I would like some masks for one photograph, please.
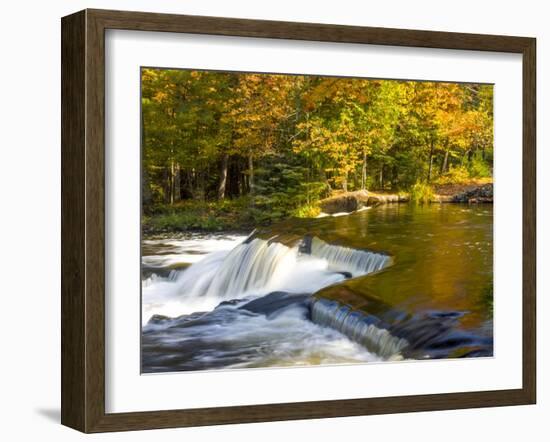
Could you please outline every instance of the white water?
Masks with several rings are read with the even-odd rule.
[[[275,366],[280,367],[289,366],[366,362],[381,361],[380,357],[358,343],[352,341],[335,329],[320,326],[307,319],[309,308],[303,305],[295,304],[273,315],[252,314],[233,305],[219,307],[186,327],[180,328],[172,322],[146,325],[143,329],[147,332],[146,345],[153,345],[148,367],[157,367],[153,372],[224,368],[246,368]],[[182,358],[175,366],[173,360],[183,354]]]
[[[340,246],[331,245],[315,237],[311,241],[311,255],[323,258],[328,264],[329,268],[338,271],[348,271],[355,277],[378,271],[389,265],[390,260],[389,256],[371,252],[362,251]]]
[[[349,308],[335,302],[320,300],[316,300],[312,307],[312,320],[317,324],[327,326],[339,331],[348,337],[353,341],[359,343],[371,351],[384,358],[395,358],[399,356],[401,350],[407,346],[408,342],[404,339],[393,336],[388,330],[378,327],[372,323],[368,323],[365,316],[360,313],[351,311]]]
[[[245,240],[247,236],[237,235],[212,235],[200,236],[196,235],[185,239],[164,239],[144,240],[142,245],[152,247],[162,247],[162,254],[148,255],[142,257],[142,263],[149,267],[166,267],[178,264],[189,264],[197,262],[203,259],[205,255],[217,251],[226,250],[230,250]]]
[[[244,242],[245,237],[210,237],[181,240],[160,240],[144,244],[159,249],[160,253],[153,256],[144,256],[143,263],[149,267],[193,263],[184,270],[172,270],[165,278],[154,274],[142,282],[142,318],[144,327],[153,315],[157,314],[173,318],[183,315],[202,311],[215,313],[210,320],[181,330],[173,329],[167,337],[168,342],[177,341],[194,348],[189,354],[191,369],[198,369],[211,363],[215,366],[236,367],[272,366],[375,361],[380,360],[379,356],[363,346],[364,342],[346,337],[339,328],[316,324],[307,319],[307,310],[302,306],[292,306],[271,317],[250,314],[236,308],[249,300],[277,291],[299,294],[310,294],[345,279],[343,272],[356,276],[379,270],[388,264],[389,258],[384,255],[329,245],[314,237],[311,243],[311,254],[300,253],[299,243],[290,248],[278,242],[255,239]],[[238,304],[215,309],[222,301],[241,299]],[[145,329],[153,330],[163,325],[148,324]],[[203,351],[195,351],[197,347],[207,346]],[[216,323],[216,318],[224,319]]]
[[[342,281],[345,277],[340,272],[349,272],[355,277],[379,270],[387,264],[389,258],[384,255],[329,245],[314,237],[312,241],[311,254],[300,254],[298,245],[291,247],[257,238],[243,244],[244,237],[223,238],[217,241],[211,237],[204,240],[195,239],[164,242],[165,246],[176,247],[179,253],[144,257],[143,262],[150,266],[154,263],[186,263],[191,254],[193,263],[188,269],[170,273],[170,277],[162,278],[154,275],[143,282],[143,323],[147,323],[152,315],[157,314],[172,317],[202,311],[210,311],[222,301],[262,296],[270,292],[281,291],[292,293],[314,293],[322,288]]]

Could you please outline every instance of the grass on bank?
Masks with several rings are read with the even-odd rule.
[[[289,217],[307,218],[317,216],[320,212],[319,207],[315,204],[301,206],[293,209],[286,207],[264,207],[256,201],[253,205],[253,200],[249,197],[242,197],[217,201],[187,200],[178,202],[173,205],[158,205],[148,210],[142,217],[142,226],[145,233],[197,231],[211,232],[222,231],[249,231],[259,226],[264,226]]]
[[[431,202],[435,197],[435,192],[433,187],[429,184],[418,182],[412,186],[409,193],[410,195],[410,199],[413,203],[420,204],[426,204]]]
[[[178,202],[172,205],[157,205],[150,209],[142,216],[142,226],[145,233],[196,231],[207,231],[246,230],[254,226],[254,217],[249,209],[249,202],[247,198],[216,201],[188,200]]]
[[[289,217],[304,218],[316,218],[321,212],[318,202],[314,201],[297,207],[292,204],[292,198],[267,198],[259,195],[254,198],[246,196],[218,201],[190,200],[180,201],[172,205],[158,205],[148,208],[142,219],[143,232],[151,233],[197,231],[211,232],[222,231],[249,231],[259,226],[265,226]],[[420,204],[427,204],[436,199],[436,195],[449,195],[461,193],[469,187],[482,185],[492,182],[492,176],[486,176],[488,171],[481,171],[478,176],[464,168],[455,168],[434,180],[430,184],[420,181],[405,191],[395,192],[400,195],[409,195],[411,203]]]

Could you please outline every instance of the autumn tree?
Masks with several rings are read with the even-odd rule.
[[[466,176],[490,175],[492,171],[493,143],[493,90],[491,85],[386,80],[293,75],[283,75],[162,69],[142,69],[142,97],[143,195],[146,209],[164,204],[173,205],[180,200],[208,201],[245,198],[256,211],[271,212],[283,216],[336,190],[375,189],[407,189],[417,182],[431,182],[442,177],[451,180]]]

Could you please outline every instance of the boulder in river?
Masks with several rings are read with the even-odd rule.
[[[381,204],[403,202],[408,201],[408,199],[405,195],[391,194],[382,194],[374,193],[364,190],[349,192],[342,193],[325,199],[320,201],[319,204],[322,212],[326,214],[345,213],[353,212],[364,208]]]
[[[344,212],[352,212],[360,209],[368,205],[368,202],[370,194],[365,189],[360,191],[343,193],[323,200],[319,203],[322,212],[329,214]]]

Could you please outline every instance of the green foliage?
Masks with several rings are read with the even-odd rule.
[[[265,213],[266,220],[274,221],[289,216],[300,216],[295,214],[301,212],[302,207],[310,206],[312,201],[318,201],[326,190],[326,184],[322,182],[313,182],[308,178],[309,170],[299,158],[288,157],[287,162],[282,162],[280,157],[265,157],[265,166],[256,172],[257,183],[255,187],[255,193],[253,197],[254,209]]]
[[[186,200],[173,205],[159,205],[142,217],[142,224],[144,231],[149,232],[182,231],[193,230],[203,231],[242,230],[248,230],[253,227],[257,221],[248,209],[251,203],[250,198],[245,197],[237,199],[207,202],[196,200]]]
[[[483,178],[492,177],[492,169],[487,162],[483,159],[481,154],[474,155],[468,168],[470,176],[473,178]]]
[[[293,217],[302,218],[314,218],[318,216],[321,212],[320,208],[318,205],[314,204],[309,204],[307,205],[298,207],[291,213]]]
[[[461,166],[457,166],[452,168],[447,172],[439,177],[434,183],[444,185],[449,184],[453,184],[457,183],[457,184],[469,182],[472,177],[467,167]]]
[[[435,195],[434,188],[430,185],[422,182],[418,182],[412,186],[410,190],[410,195],[411,201],[417,204],[424,204],[428,203],[434,199]]]
[[[482,288],[480,296],[479,303],[481,308],[480,310],[486,313],[489,317],[493,318],[494,307],[494,303],[493,286],[489,285]]]
[[[472,158],[470,162],[452,167],[445,173],[440,175],[433,183],[442,185],[451,184],[457,184],[468,183],[472,181],[472,179],[487,178],[492,178],[492,169],[488,163],[483,159],[481,154],[475,154]]]

